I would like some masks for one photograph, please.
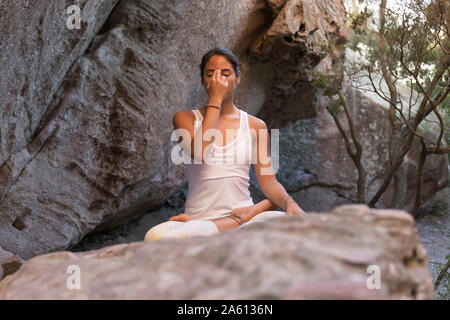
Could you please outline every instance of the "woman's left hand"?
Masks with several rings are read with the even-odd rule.
[[[193,218],[187,214],[183,213],[181,213],[175,216],[171,216],[173,217],[169,218],[169,221],[175,221],[186,222],[192,220],[194,220],[194,218]]]

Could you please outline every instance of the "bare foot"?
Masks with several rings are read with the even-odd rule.
[[[186,222],[192,220],[194,220],[194,218],[193,218],[187,214],[183,213],[181,213],[177,215],[170,218],[169,217],[169,221],[175,221]]]

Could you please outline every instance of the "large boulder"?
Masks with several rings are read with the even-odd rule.
[[[46,236],[42,237],[42,231],[36,230],[25,236],[23,219],[44,201],[58,203],[57,189],[49,196],[42,196],[42,190],[36,180],[44,171],[32,171],[33,179],[28,179],[34,158],[42,148],[46,150],[45,145],[56,129],[54,125],[47,126],[46,117],[52,114],[55,95],[69,69],[79,56],[84,52],[119,0],[83,0],[76,2],[82,10],[80,29],[71,29],[66,26],[72,12],[68,12],[64,2],[33,1],[25,3],[9,0],[0,2],[0,62],[2,70],[0,78],[0,247],[27,257],[33,252],[44,252],[28,248],[42,247],[46,237],[53,238],[54,229]],[[18,250],[21,245],[25,250]],[[25,188],[20,186],[30,184]],[[64,211],[64,205],[59,209]],[[53,219],[49,214],[48,219]]]
[[[314,99],[317,89],[312,85],[311,70],[318,70],[325,72],[329,72],[333,63],[340,63],[334,60],[327,50],[332,50],[335,56],[343,60],[345,53],[342,46],[350,39],[346,29],[346,14],[343,0],[330,1],[298,0],[281,1],[277,0],[267,0],[270,16],[274,17],[267,26],[265,31],[259,35],[249,49],[248,60],[252,64],[269,66],[272,78],[270,85],[266,90],[265,100],[255,109],[251,109],[272,128],[283,128],[297,120],[311,118],[316,116],[315,103]],[[266,72],[261,73],[255,70],[259,77],[263,77]]]
[[[75,253],[64,251],[37,256],[24,263],[20,269],[0,282],[0,299],[433,299],[433,281],[427,270],[427,256],[418,236],[412,217],[404,211],[371,209],[364,205],[346,205],[335,208],[331,213],[310,213],[305,216],[287,216],[275,218],[219,233],[206,239],[202,236],[180,239],[162,239],[151,242],[137,242],[117,245],[83,253]]]
[[[39,75],[57,74],[50,84],[36,80],[31,72],[29,85],[13,90],[9,99],[21,101],[18,96],[30,90],[28,99],[37,109],[28,109],[28,117],[36,119],[28,135],[18,138],[11,134],[1,135],[15,141],[13,153],[2,151],[0,171],[0,246],[27,259],[35,255],[67,248],[76,243],[87,233],[113,227],[151,210],[185,183],[184,167],[171,162],[172,115],[178,110],[199,107],[207,100],[207,94],[201,86],[198,67],[202,55],[215,46],[225,46],[243,57],[242,78],[237,106],[256,113],[276,85],[278,91],[284,90],[281,84],[299,80],[306,81],[304,67],[317,65],[326,55],[314,40],[326,41],[328,35],[338,34],[338,39],[345,38],[344,7],[342,1],[333,2],[331,8],[328,1],[299,0],[262,2],[255,0],[235,1],[219,0],[214,2],[179,0],[125,0],[119,2],[105,23],[92,40],[87,50],[84,42],[73,54],[70,48],[62,46],[52,51],[57,39],[66,39],[67,29],[61,15],[46,14],[46,25],[54,25],[57,32],[38,38],[40,46],[18,46],[17,52],[46,58],[34,63],[45,71]],[[81,6],[84,27],[89,20],[101,25],[108,11],[101,6],[86,9],[90,1]],[[66,68],[51,69],[52,54],[67,53]],[[297,70],[292,76],[275,81],[273,69],[280,66]],[[270,59],[270,53],[281,40],[287,60]],[[27,13],[11,6],[17,18],[21,17],[34,28],[41,26],[38,18],[26,19]],[[7,36],[25,44],[27,35],[8,28]],[[7,82],[17,66],[9,64],[6,72],[1,75],[3,84]],[[52,12],[46,2],[41,2],[39,12]],[[25,112],[16,112],[17,118],[24,119]],[[285,94],[289,94],[299,88],[287,88]],[[32,63],[20,68],[32,69]],[[16,126],[17,133],[25,126]],[[298,59],[299,63],[289,66]]]

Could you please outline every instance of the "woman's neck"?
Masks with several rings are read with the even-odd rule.
[[[236,113],[238,110],[234,105],[232,99],[226,99],[228,100],[223,100],[221,107],[220,113],[221,117],[222,115],[227,117],[232,115]]]

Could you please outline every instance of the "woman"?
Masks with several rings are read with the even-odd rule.
[[[203,56],[200,68],[203,85],[209,96],[208,105],[199,109],[177,111],[173,118],[174,129],[185,129],[189,134],[185,137],[180,137],[184,160],[187,166],[188,186],[188,193],[185,206],[186,213],[182,213],[150,229],[145,236],[145,242],[162,238],[185,237],[200,235],[209,235],[258,221],[281,215],[304,214],[304,212],[288,194],[282,185],[277,181],[272,169],[269,150],[269,136],[266,125],[263,121],[236,107],[233,102],[233,94],[240,81],[239,60],[232,52],[219,47],[210,51]],[[259,186],[267,198],[254,205],[248,189],[250,162],[253,162]],[[215,132],[209,141],[207,132]],[[274,211],[279,207],[283,208],[286,212]],[[266,134],[261,133],[265,130]]]

